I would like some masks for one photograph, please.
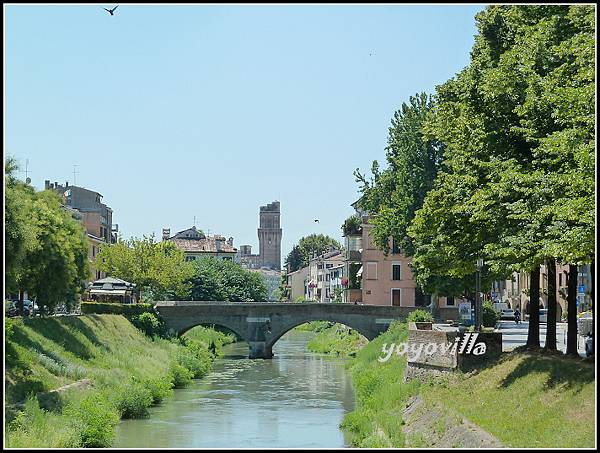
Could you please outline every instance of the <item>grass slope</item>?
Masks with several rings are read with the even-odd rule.
[[[147,337],[122,316],[106,314],[71,317],[10,319],[6,321],[5,394],[7,427],[5,425],[6,447],[52,447],[109,446],[113,439],[114,427],[121,417],[144,417],[148,406],[158,403],[171,393],[173,387],[180,387],[207,372],[214,357],[206,347],[212,341],[221,344],[230,341],[229,337],[200,328],[190,331],[190,340],[178,341]],[[68,384],[79,383],[84,379],[91,381],[91,387],[81,386],[59,393],[51,391]]]
[[[407,340],[407,324],[397,323],[362,349],[348,365],[357,398],[357,409],[346,415],[341,426],[353,434],[353,445],[359,447],[405,447],[407,443],[403,428],[406,422],[401,418],[411,396],[419,395],[430,408],[440,407],[477,425],[500,440],[507,447],[593,447],[595,436],[595,372],[593,364],[553,354],[518,352],[504,355],[500,360],[467,374],[457,373],[449,379],[420,384],[415,381],[404,383],[403,378],[406,361],[405,357],[392,356],[386,363],[378,362],[383,344],[399,343]]]

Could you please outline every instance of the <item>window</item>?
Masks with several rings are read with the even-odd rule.
[[[401,304],[401,289],[391,289],[392,306],[400,306]]]
[[[332,268],[333,266],[333,264],[326,264],[326,269]]]
[[[367,262],[367,269],[366,267],[367,274],[366,279],[371,280],[377,280],[377,262]]]
[[[397,242],[393,237],[392,240],[392,251],[391,249],[392,254],[400,254],[401,252],[401,250]]]
[[[392,266],[392,280],[401,280],[401,264],[399,263],[393,263]]]
[[[449,306],[454,306],[455,304],[454,297],[452,296],[447,296],[446,301],[446,305]]]

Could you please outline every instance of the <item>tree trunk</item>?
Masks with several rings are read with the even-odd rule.
[[[545,343],[545,350],[557,350],[556,335],[557,308],[556,291],[556,262],[554,258],[548,259],[546,264],[548,269],[548,295],[547,302],[548,306],[547,317],[547,327]]]
[[[24,316],[24,292],[23,290],[19,290],[19,297],[17,305],[18,314],[22,317]]]
[[[539,335],[539,308],[540,286],[540,266],[537,264],[530,274],[530,286],[529,291],[530,295],[528,336],[527,341],[527,348],[540,348]]]
[[[577,265],[570,264],[569,267],[569,272],[567,280],[568,289],[567,294],[567,343],[566,354],[578,355],[577,340],[577,286],[578,276],[577,274],[578,270]]]

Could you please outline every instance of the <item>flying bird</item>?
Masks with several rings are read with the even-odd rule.
[[[112,17],[114,15],[114,11],[118,8],[119,5],[118,5],[113,8],[114,9],[108,10],[110,9],[102,8],[106,11],[109,12]]]
[[[319,220],[317,219],[314,220],[315,223],[319,223]]]

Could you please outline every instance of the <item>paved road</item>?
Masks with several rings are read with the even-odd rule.
[[[528,326],[528,321],[523,321],[517,325],[514,321],[507,321],[503,320],[499,322],[499,330],[503,335],[503,351],[508,351],[513,349],[518,346],[525,345],[527,340]],[[566,352],[566,323],[557,323],[557,348],[563,352]],[[540,346],[545,346],[546,328],[546,323],[540,323]],[[578,336],[578,350],[581,356],[585,357],[585,346],[582,337]]]

